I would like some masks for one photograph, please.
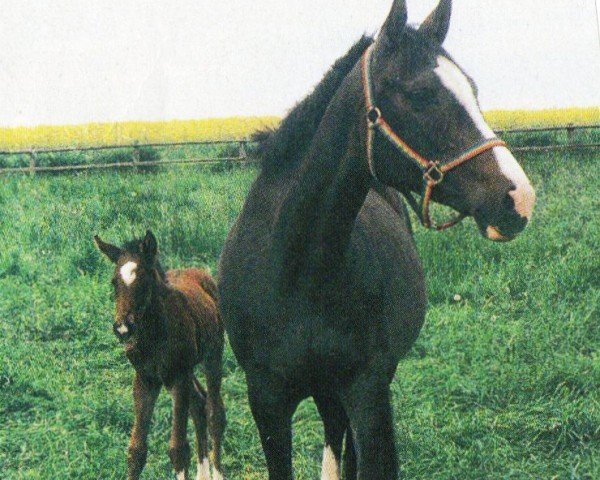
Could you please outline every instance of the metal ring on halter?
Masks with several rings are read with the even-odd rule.
[[[423,177],[426,182],[434,186],[442,182],[444,178],[444,173],[436,162],[431,162],[428,169],[424,173]]]
[[[371,107],[367,113],[367,120],[370,128],[374,128],[375,127],[379,124],[382,117],[382,113],[378,107]]]

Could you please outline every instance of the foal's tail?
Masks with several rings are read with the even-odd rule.
[[[203,271],[198,280],[201,286],[205,291],[212,299],[218,305],[219,301],[219,297],[218,288],[214,280],[211,275],[207,272]]]

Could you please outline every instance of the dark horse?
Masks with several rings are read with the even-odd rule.
[[[153,409],[162,385],[169,389],[173,399],[173,424],[169,446],[169,455],[179,480],[189,479],[190,450],[186,433],[189,412],[195,425],[198,460],[197,480],[211,480],[208,455],[207,426],[212,440],[212,461],[214,469],[214,479],[222,479],[220,452],[225,423],[225,412],[220,393],[222,373],[222,357],[224,342],[224,331],[219,311],[216,284],[207,272],[196,269],[170,270],[165,273],[158,260],[158,247],[154,236],[149,230],[144,239],[129,242],[122,249],[104,242],[96,235],[95,244],[116,265],[112,282],[115,290],[116,308],[114,332],[125,344],[126,355],[136,371],[133,389],[134,397],[135,421],[129,446],[128,465],[128,479],[139,479],[146,461],[148,433]],[[192,369],[199,363],[204,366],[207,380],[207,391],[201,386]]]
[[[337,62],[310,96],[295,107],[277,130],[263,136],[263,167],[227,240],[221,259],[219,284],[223,318],[235,355],[246,373],[250,406],[259,430],[271,480],[293,479],[291,418],[300,401],[312,395],[325,425],[325,444],[322,479],[340,479],[342,442],[346,432],[345,478],[396,480],[398,473],[389,387],[400,359],[410,350],[423,324],[426,308],[426,292],[421,264],[414,242],[406,209],[397,191],[421,193],[425,181],[433,201],[448,205],[461,214],[473,216],[483,236],[495,240],[510,240],[522,231],[530,218],[536,196],[522,168],[484,122],[476,97],[476,86],[441,46],[449,27],[451,1],[443,0],[418,30],[407,26],[406,0],[396,0],[376,42],[365,37]]]

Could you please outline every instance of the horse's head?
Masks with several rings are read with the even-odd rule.
[[[115,333],[119,339],[126,340],[132,336],[150,305],[153,288],[157,281],[159,273],[157,269],[157,242],[152,232],[148,230],[144,239],[130,242],[123,249],[104,242],[97,236],[94,237],[95,242],[100,251],[106,255],[116,266],[112,280],[115,295],[116,304],[115,321],[113,328]]]
[[[483,235],[492,240],[510,240],[523,230],[531,217],[535,201],[535,192],[523,170],[506,146],[494,146],[486,141],[496,136],[485,121],[479,107],[475,83],[452,59],[442,46],[448,30],[451,11],[451,0],[442,0],[436,9],[417,30],[407,26],[406,0],[395,0],[391,13],[383,27],[371,54],[368,66],[373,100],[392,131],[422,159],[432,160],[443,164],[478,151],[474,149],[483,143],[482,153],[476,154],[445,173],[443,180],[432,189],[432,199],[453,208],[462,214],[474,217]],[[423,168],[391,142],[377,139],[373,144],[373,161],[376,166],[377,176],[384,183],[402,190],[420,191],[423,186]]]

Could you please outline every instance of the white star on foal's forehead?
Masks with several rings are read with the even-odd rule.
[[[137,262],[129,261],[123,265],[120,269],[120,274],[123,281],[125,285],[129,286],[135,281],[136,277]]]

